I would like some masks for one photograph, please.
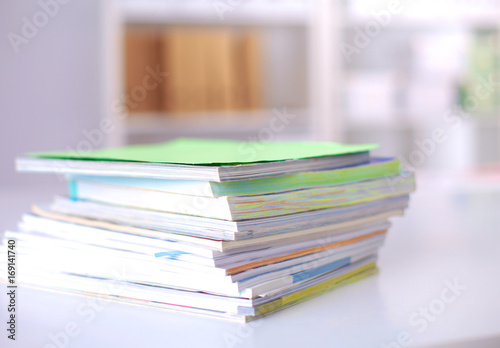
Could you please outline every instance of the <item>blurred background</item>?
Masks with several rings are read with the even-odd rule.
[[[14,174],[14,158],[27,151],[64,150],[86,151],[100,147],[163,141],[182,136],[229,138],[245,140],[306,140],[379,143],[378,155],[399,156],[410,170],[469,173],[496,177],[500,156],[500,2],[496,0],[452,1],[373,1],[360,0],[326,1],[284,0],[141,0],[83,1],[44,0],[38,1],[5,1],[0,4],[0,61],[1,182],[3,186],[32,182],[43,183],[54,178]]]
[[[165,141],[178,137],[228,138],[248,141],[307,140],[381,144],[374,154],[399,157],[405,169],[417,171],[417,189],[405,218],[395,220],[380,260],[381,274],[365,287],[372,309],[359,308],[349,314],[362,330],[349,328],[346,320],[331,321],[335,336],[342,334],[349,339],[366,336],[369,327],[382,342],[389,342],[402,329],[408,328],[408,316],[441,292],[443,279],[459,279],[471,289],[423,334],[416,334],[417,345],[495,335],[493,345],[449,345],[455,347],[498,347],[499,280],[498,275],[500,176],[500,0],[157,0],[5,0],[0,2],[0,233],[14,227],[33,202],[46,202],[55,193],[66,194],[64,182],[55,175],[15,173],[14,158],[30,151],[66,150],[83,152],[104,147]],[[34,299],[34,312],[37,317],[44,300]],[[36,339],[47,336],[42,324],[38,329]],[[138,316],[138,328],[148,323]],[[354,292],[353,303],[358,303],[359,292]],[[93,330],[82,336],[94,337]]]

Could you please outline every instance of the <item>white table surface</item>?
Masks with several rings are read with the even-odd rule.
[[[63,332],[66,325],[73,322],[78,326],[78,335],[61,340],[60,347],[404,347],[435,347],[445,344],[450,347],[500,347],[500,191],[498,185],[443,184],[443,178],[435,179],[426,177],[418,182],[418,191],[412,196],[410,208],[404,217],[393,218],[394,224],[380,253],[379,274],[341,288],[270,316],[245,325],[172,313],[161,310],[115,303],[97,304],[93,310],[86,298],[21,288],[18,294],[17,341],[7,340],[6,324],[0,325],[0,347],[54,347],[49,335]],[[51,187],[35,189],[3,189],[1,193],[0,224],[1,229],[12,228],[32,202],[47,201],[51,198]],[[439,301],[448,281],[456,280],[466,288],[441,308]],[[410,320],[420,308],[434,306],[436,315],[426,320],[428,326],[411,324]],[[3,324],[7,319],[7,302],[6,289],[2,287],[0,295],[0,319]],[[77,314],[78,308],[85,308],[93,312],[84,316]],[[411,343],[404,340],[405,334]],[[398,337],[404,339],[397,344]]]

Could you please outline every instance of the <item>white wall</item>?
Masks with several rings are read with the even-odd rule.
[[[49,3],[53,0],[32,1],[22,0],[10,1],[0,1],[0,183],[0,187],[29,184],[44,185],[57,181],[54,175],[49,175],[16,173],[14,169],[14,157],[28,151],[66,150],[68,146],[75,147],[84,137],[81,131],[97,128],[100,117],[103,73],[101,71],[101,6],[99,0],[71,0],[60,6],[58,12],[52,17],[47,16],[48,20],[28,42],[20,44],[16,53],[9,41],[8,33],[22,34],[23,16],[32,21],[35,14],[38,20],[44,20],[40,3]]]

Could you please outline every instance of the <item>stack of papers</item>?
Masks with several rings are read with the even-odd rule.
[[[18,239],[18,257],[24,263],[17,279],[22,284],[140,304],[241,322],[261,317],[316,296],[339,286],[376,273],[377,253],[390,226],[389,217],[403,214],[414,186],[414,174],[400,171],[400,162],[394,158],[371,158],[369,152],[375,145],[346,145],[334,143],[282,142],[241,142],[218,140],[180,139],[163,144],[139,145],[81,153],[36,153],[17,160],[20,171],[54,172],[64,176],[69,182],[69,196],[55,198],[52,203],[35,205],[30,213],[23,217],[18,230],[5,232],[5,240]]]

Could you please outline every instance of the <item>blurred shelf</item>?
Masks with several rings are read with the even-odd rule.
[[[346,118],[346,129],[350,131],[370,132],[371,131],[404,131],[425,129],[428,127],[425,123],[425,121],[420,120],[415,116],[424,113],[424,111],[401,107],[394,109],[390,112],[383,113],[375,111],[369,113],[355,114],[346,110],[342,113]]]
[[[304,109],[291,109],[287,110],[287,114],[296,116],[290,120],[284,122],[273,110],[269,110],[224,112],[188,113],[179,114],[165,113],[137,113],[129,115],[125,123],[125,130],[127,135],[168,134],[196,134],[201,135],[220,134],[253,133],[256,135],[263,129],[267,128],[276,133],[299,133],[307,131],[307,111]],[[276,119],[279,121],[272,121]]]
[[[414,130],[422,126],[416,126],[409,123],[396,122],[392,123],[366,123],[364,124],[351,122],[346,124],[346,131],[363,132],[400,132]]]
[[[348,28],[362,27],[370,22],[378,23],[381,27],[389,30],[410,29],[452,29],[456,28],[461,29],[465,28],[474,29],[481,29],[498,30],[500,27],[499,19],[500,15],[500,11],[496,11],[483,16],[462,16],[456,17],[448,16],[429,18],[418,18],[401,15],[393,15],[388,24],[384,25],[377,21],[373,15],[350,15],[349,14],[343,25]]]
[[[178,135],[189,134],[202,136],[232,134],[256,134],[264,128],[272,129],[271,123],[273,118],[279,118],[271,108],[266,110],[248,111],[190,113],[179,114],[158,112],[129,114],[125,122],[125,132],[128,136],[133,135]],[[437,126],[412,119],[405,119],[400,117],[382,122],[374,120],[365,122],[349,120],[348,113],[344,113],[346,120],[345,127],[347,132],[397,132],[422,131]],[[287,113],[295,116],[288,124],[278,123],[280,130],[282,124],[286,125],[281,132],[291,134],[300,134],[308,131],[309,119],[307,109],[287,109]],[[482,118],[477,115],[470,117],[476,127],[485,128],[500,128],[500,114],[487,114],[488,118]],[[404,109],[399,111],[403,113]],[[405,114],[408,115],[408,109]]]
[[[304,1],[243,1],[238,3],[217,1],[145,1],[122,1],[121,8],[125,23],[136,24],[179,24],[202,25],[224,25],[281,26],[305,26],[308,22],[308,4]]]
[[[414,112],[412,113],[401,111],[401,114],[396,114],[396,116],[392,121],[388,120],[383,122],[377,120],[377,114],[373,114],[374,120],[368,120],[365,122],[349,120],[349,116],[347,116],[347,121],[345,125],[347,131],[354,132],[387,132],[426,131],[439,127],[439,124],[425,121],[413,117],[407,118],[397,117],[404,114],[405,116],[418,114]],[[471,114],[472,115],[466,120],[477,129],[490,129],[495,130],[500,128],[500,110],[497,114],[492,112]]]

